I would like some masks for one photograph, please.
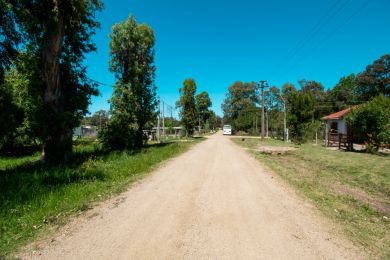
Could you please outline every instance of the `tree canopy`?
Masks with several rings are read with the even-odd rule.
[[[257,106],[259,104],[260,98],[259,100],[258,86],[255,82],[245,83],[246,82],[237,81],[230,86],[227,93],[222,105],[222,109],[224,113],[224,116],[227,122],[230,122],[235,130],[248,130],[253,124],[254,119],[259,110]]]
[[[358,136],[361,142],[365,142],[368,144],[369,150],[376,150],[384,144],[390,144],[390,99],[381,94],[368,102],[358,106],[353,109],[347,114],[346,119],[347,123],[350,128],[351,132],[355,137]]]
[[[202,127],[206,124],[207,120],[211,117],[211,113],[210,108],[212,105],[212,103],[208,93],[205,91],[203,91],[201,92],[195,96],[196,106],[199,116],[200,122],[201,120]]]
[[[196,82],[192,79],[186,79],[183,83],[183,87],[179,89],[180,97],[179,101],[176,104],[177,107],[180,108],[180,114],[181,120],[187,136],[193,135],[195,126],[197,121],[198,121],[198,117],[195,98],[196,88]]]
[[[113,25],[110,36],[111,40],[110,45],[110,70],[115,74],[116,80],[114,91],[111,101],[111,112],[112,116],[106,128],[102,131],[101,136],[104,145],[106,149],[122,150],[123,149],[135,149],[141,147],[146,139],[143,132],[147,124],[151,122],[155,115],[156,99],[156,87],[154,83],[155,76],[154,53],[154,43],[155,39],[153,30],[147,24],[138,24],[134,16],[130,15],[127,20]]]
[[[339,81],[330,92],[330,95],[328,99],[333,105],[333,111],[339,111],[347,108],[351,106],[359,103],[358,96],[356,92],[357,83],[355,74],[351,74],[349,75],[341,78]]]
[[[382,94],[387,97],[390,97],[390,54],[386,54],[366,67],[366,70],[358,74],[357,79],[357,84],[356,93],[360,96],[361,100],[367,101],[374,97]]]
[[[42,159],[48,162],[62,162],[70,159],[72,152],[72,132],[74,127],[78,125],[82,115],[87,112],[90,96],[99,94],[95,86],[86,78],[86,69],[83,63],[86,53],[96,50],[90,38],[99,24],[95,20],[95,12],[101,10],[103,4],[98,0],[49,1],[41,0],[34,1],[16,0],[11,3],[0,1],[0,5],[6,8],[0,8],[2,35],[1,49],[2,69],[6,63],[12,59],[15,79],[28,84],[19,86],[28,97],[26,101],[29,112],[27,119],[37,128],[35,132],[43,144]],[[19,40],[17,55],[12,55],[15,51],[15,43]]]
[[[291,134],[294,139],[297,143],[301,143],[305,141],[306,137],[305,135],[312,121],[314,116],[315,102],[313,95],[309,92],[304,92],[298,91],[300,92],[296,92],[289,96],[289,104],[290,104],[288,116],[288,121],[289,129],[291,130]]]

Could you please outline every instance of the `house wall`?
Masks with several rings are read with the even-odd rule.
[[[338,133],[345,134],[347,134],[347,129],[345,120],[341,119],[339,120],[338,121]]]
[[[347,128],[345,120],[341,119],[339,120],[331,120],[327,121],[327,125],[326,132],[328,132],[331,128],[331,126],[333,122],[337,122],[338,133],[345,134],[347,134]]]

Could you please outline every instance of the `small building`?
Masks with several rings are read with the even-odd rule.
[[[90,136],[95,137],[97,136],[97,132],[94,128],[94,127],[87,125],[82,125],[73,129],[73,138],[75,139],[79,138],[88,137]]]
[[[325,122],[325,146],[334,146],[338,145],[340,147],[344,145],[347,149],[350,142],[349,130],[346,122],[344,118],[345,116],[353,107],[348,108],[335,113],[322,117],[321,120]]]

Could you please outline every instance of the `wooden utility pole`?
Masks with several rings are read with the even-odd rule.
[[[284,141],[287,142],[288,142],[287,137],[286,116],[286,102],[282,95],[280,95],[280,97],[283,103],[283,110],[284,114],[283,119],[284,137]]]
[[[160,106],[160,98],[158,97],[158,112],[157,129],[156,127],[157,133],[156,132],[157,136],[157,141],[159,144],[160,140],[160,113],[161,115]]]
[[[265,129],[264,111],[264,88],[268,87],[268,85],[266,81],[265,80],[261,80],[260,83],[261,83],[260,85],[262,96],[262,107],[261,124],[261,138],[264,139]]]
[[[165,120],[164,105],[164,101],[162,101],[162,128],[163,128],[162,130],[163,134],[163,138],[166,139],[165,124]]]
[[[198,127],[199,137],[201,134],[201,128],[200,115],[198,117],[198,125],[199,123]]]
[[[269,135],[269,128],[268,121],[269,123],[268,116],[268,110],[265,114],[266,120],[266,136],[268,139]]]
[[[255,111],[255,129],[256,133],[255,131],[256,134],[258,130],[258,122],[257,111]]]

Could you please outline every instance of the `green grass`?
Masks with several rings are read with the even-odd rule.
[[[295,151],[280,155],[265,154],[251,150],[255,157],[295,187],[302,194],[310,199],[324,214],[332,219],[341,226],[347,235],[356,243],[364,247],[370,255],[376,258],[390,258],[390,157],[363,153],[330,150],[324,147],[306,144],[301,146]],[[260,145],[283,146],[284,142],[273,140],[244,139],[246,140],[233,139],[234,142],[245,147],[254,149]]]
[[[20,166],[20,165],[29,163],[37,161],[39,158],[39,154],[37,153],[33,155],[28,155],[17,157],[0,157],[0,171],[4,171],[7,169],[11,169]]]
[[[232,136],[232,139],[236,141],[234,142],[238,142],[238,139],[241,143],[244,138],[245,146],[249,148],[253,148],[257,146],[258,145],[270,146],[281,147],[283,146],[294,147],[294,146],[294,145],[290,143],[286,143],[280,140],[270,138],[266,138],[263,140],[260,139],[262,138],[257,136],[255,137],[251,136],[247,136],[239,137]],[[299,147],[297,146],[295,146],[295,147]]]
[[[103,200],[128,188],[130,184],[137,180],[158,166],[160,162],[164,161],[185,151],[193,144],[202,140],[203,139],[192,139],[188,142],[171,142],[151,145],[137,152],[113,152],[109,154],[104,154],[97,143],[78,142],[75,146],[75,157],[71,164],[64,166],[46,166],[39,163],[39,154],[18,158],[0,157],[0,258],[8,257],[22,246],[36,238],[48,232],[51,228],[65,223],[70,216],[86,210],[95,202]]]

